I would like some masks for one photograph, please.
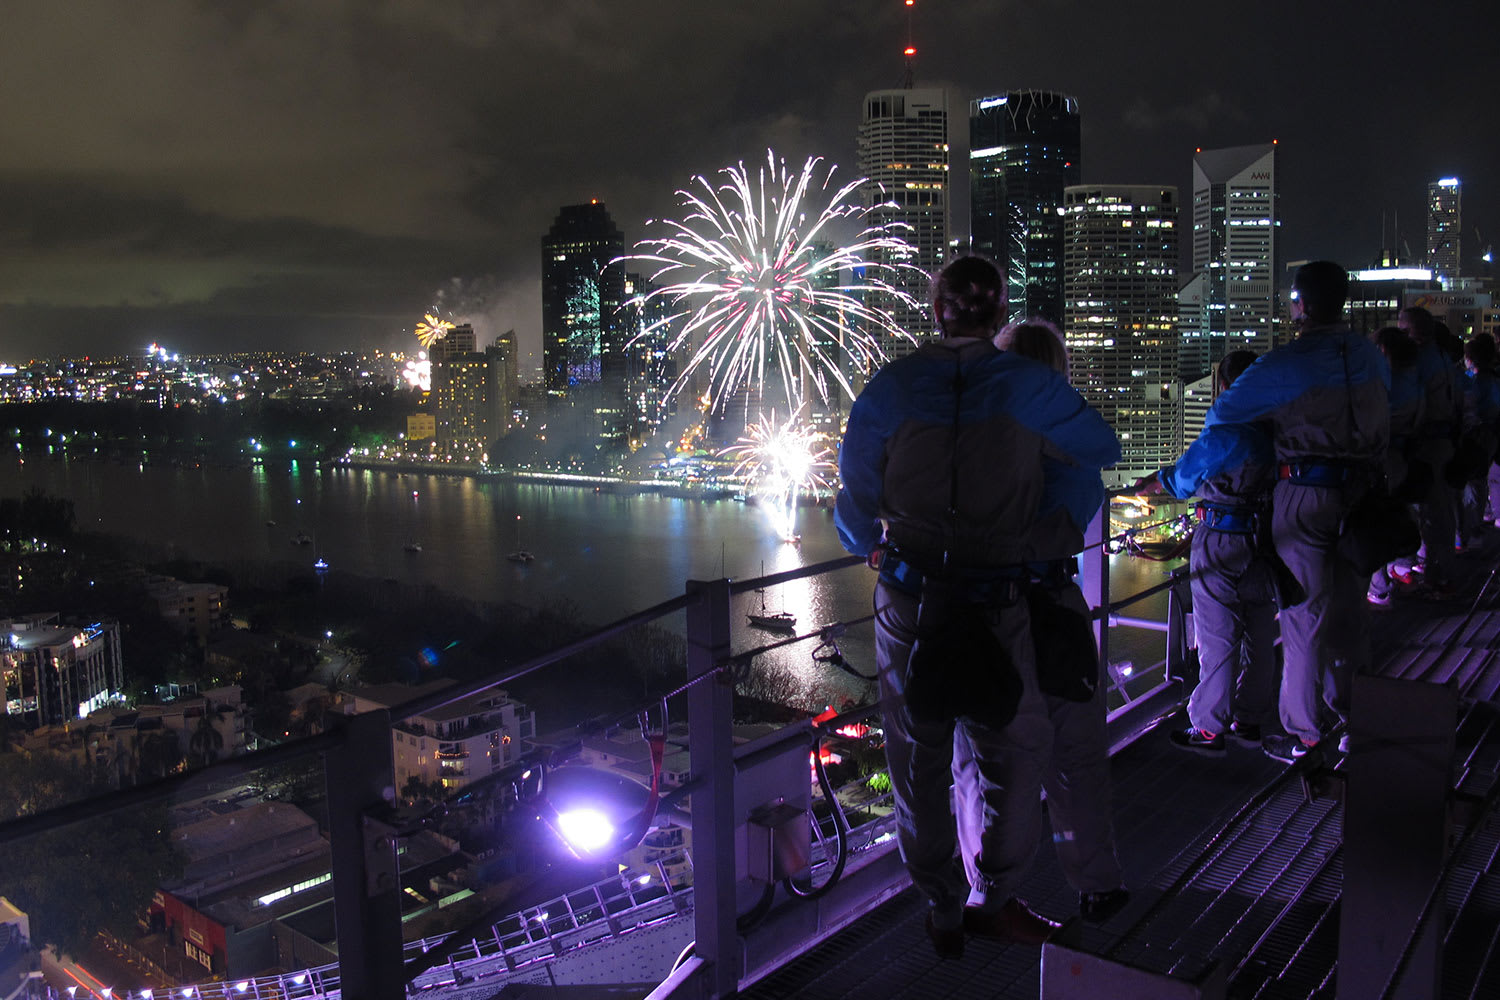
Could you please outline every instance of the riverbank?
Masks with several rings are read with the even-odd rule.
[[[328,465],[362,470],[471,478],[521,484],[572,486],[623,495],[652,494],[684,499],[723,500],[743,495],[741,486],[713,484],[667,479],[635,480],[604,476],[548,471],[502,469],[462,463],[422,462],[408,460],[350,459],[335,459]]]

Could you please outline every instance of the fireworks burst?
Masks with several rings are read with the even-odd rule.
[[[450,330],[456,327],[454,323],[440,319],[430,313],[424,317],[424,321],[417,324],[414,333],[424,348],[430,350],[436,343],[444,338]]]
[[[419,389],[424,392],[431,391],[431,363],[425,353],[419,353],[417,359],[408,359],[402,372],[403,379],[409,386]]]
[[[864,370],[884,361],[883,339],[913,339],[881,302],[909,308],[917,305],[899,286],[900,279],[921,270],[907,262],[916,255],[895,224],[869,224],[871,209],[851,203],[864,179],[838,186],[833,183],[835,167],[814,156],[795,173],[769,149],[766,164],[754,175],[742,164],[720,170],[718,184],[700,175],[678,195],[687,214],[682,221],[659,221],[669,234],[639,241],[636,253],[622,259],[657,266],[650,280],[657,287],[633,301],[641,308],[656,299],[672,314],[661,323],[682,322],[669,346],[674,352],[689,344],[688,358],[671,390],[676,394],[699,369],[706,367],[716,409],[744,383],[764,380],[767,362],[774,359],[793,409],[801,404],[805,384],[827,401],[832,381],[854,395],[838,360],[845,355]],[[850,243],[840,243],[834,230],[863,226]]]
[[[734,472],[745,479],[748,489],[762,498],[783,539],[794,540],[795,508],[799,492],[830,488],[824,474],[833,472],[832,451],[821,443],[815,431],[801,420],[800,413],[794,413],[778,425],[774,411],[768,419],[762,414],[735,446],[726,449],[721,453],[736,460]]]

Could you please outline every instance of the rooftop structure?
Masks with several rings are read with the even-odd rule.
[[[60,623],[58,613],[44,613],[0,622],[0,680],[4,689],[4,712],[30,726],[53,725],[80,718],[116,698],[123,687],[123,672],[118,625],[111,621],[72,626]]]

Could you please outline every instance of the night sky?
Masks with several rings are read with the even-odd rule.
[[[734,4],[708,0],[266,0],[7,0],[0,4],[0,362],[63,354],[138,352],[153,339],[181,351],[412,347],[411,328],[428,309],[476,322],[481,339],[514,327],[528,346],[540,342],[539,241],[560,205],[601,198],[630,243],[646,234],[645,219],[675,214],[673,192],[696,173],[763,159],[768,145],[793,160],[821,153],[851,179],[861,95],[901,84],[909,14],[899,0],[783,0]],[[1399,216],[1404,241],[1422,253],[1426,183],[1451,174],[1464,179],[1465,264],[1500,236],[1495,71],[1500,8],[1490,2],[1184,2],[919,0],[911,19],[918,86],[949,86],[955,110],[971,97],[1012,88],[1059,89],[1081,100],[1084,182],[1174,184],[1190,194],[1192,150],[1278,140],[1284,259],[1326,256],[1361,267],[1379,250],[1383,212]],[[954,119],[954,147],[965,145],[966,121]]]

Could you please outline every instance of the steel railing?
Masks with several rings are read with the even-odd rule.
[[[731,596],[861,566],[863,559],[847,557],[751,579],[689,582],[685,594],[643,609],[490,677],[449,687],[400,705],[355,716],[327,732],[217,762],[205,768],[0,823],[0,844],[174,796],[194,782],[240,775],[322,753],[329,787],[329,830],[334,859],[334,897],[341,963],[288,973],[174,987],[182,1000],[298,1000],[344,995],[365,1000],[389,1000],[551,961],[572,948],[691,913],[696,951],[689,975],[674,975],[692,995],[727,996],[737,989],[745,972],[735,922],[736,829],[743,821],[733,813],[735,796],[722,794],[752,762],[737,760],[731,736],[733,675],[754,656],[780,646],[820,639],[871,619],[834,624],[737,653],[730,650]],[[403,944],[400,939],[399,881],[388,795],[394,784],[390,752],[392,725],[518,680],[625,633],[682,611],[687,613],[687,677],[665,697],[687,696],[692,771],[685,792],[708,790],[711,794],[690,796],[695,858],[691,890],[662,872],[646,886],[610,879],[498,920],[483,934],[456,941],[451,933]],[[1080,558],[1084,588],[1094,611],[1102,670],[1110,666],[1108,637],[1111,624],[1164,630],[1168,639],[1165,659],[1144,671],[1149,687],[1135,695],[1117,677],[1110,718],[1112,744],[1118,746],[1180,702],[1188,653],[1183,574],[1112,604],[1108,595],[1108,515],[1101,515],[1089,529],[1090,546]],[[887,813],[849,831],[849,851],[892,851],[891,818]],[[1162,591],[1169,594],[1166,622],[1123,617],[1120,611]],[[822,736],[806,723],[786,729],[780,741],[795,749],[814,746]],[[826,817],[814,848],[814,875],[829,865]],[[441,949],[442,961],[412,975],[408,970]],[[850,712],[849,718],[878,716],[878,705]],[[627,720],[643,709],[632,705],[618,717]]]

